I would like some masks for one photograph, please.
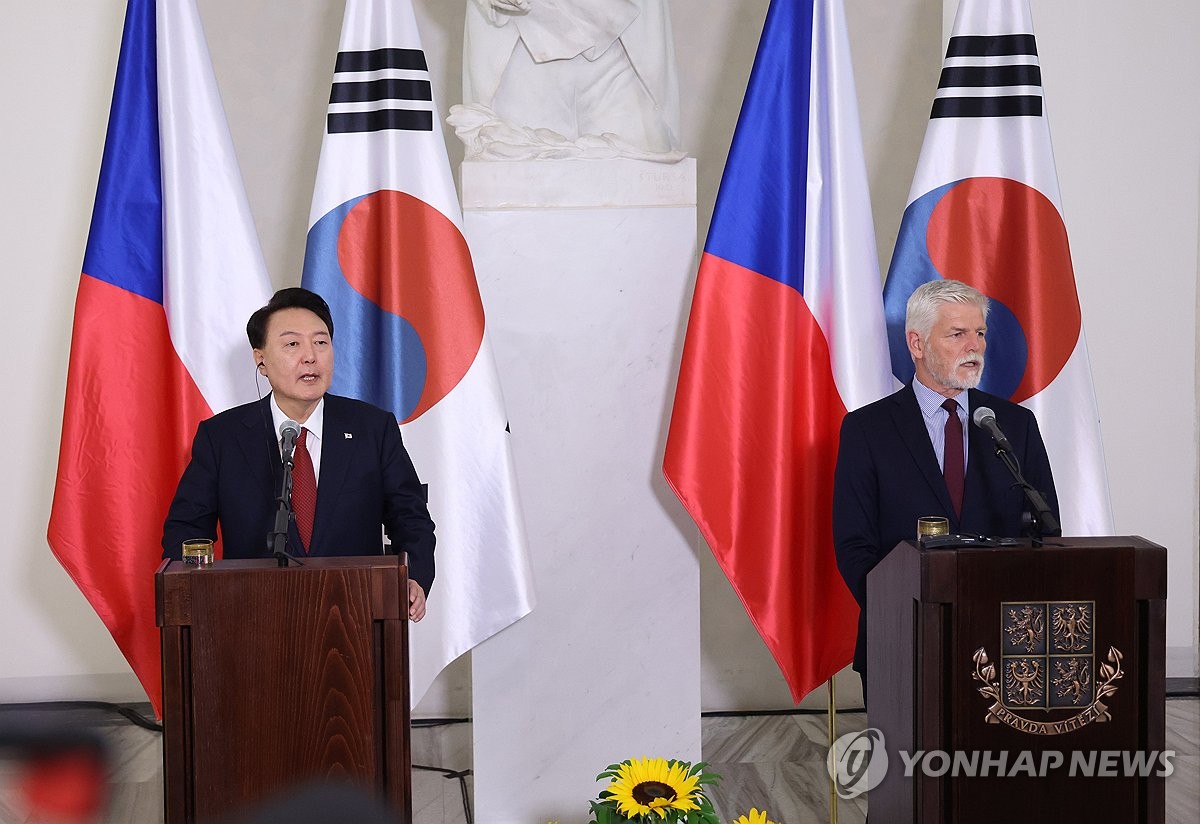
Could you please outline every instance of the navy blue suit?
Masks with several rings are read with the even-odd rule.
[[[915,539],[916,521],[919,516],[947,516],[951,532],[1004,537],[1019,537],[1026,504],[1022,490],[1013,487],[1012,476],[996,456],[993,441],[985,431],[968,422],[967,468],[961,518],[956,515],[914,392],[910,385],[883,399],[848,414],[842,424],[834,487],[833,526],[838,568],[861,609],[853,669],[866,673],[866,579],[872,568],[901,541]],[[1033,413],[1005,399],[976,390],[969,390],[969,413],[984,405],[995,412],[997,424],[1006,435],[1027,481],[1043,495],[1057,518],[1058,506],[1049,460]]]
[[[386,529],[393,551],[407,552],[409,575],[428,593],[434,578],[434,525],[429,515],[421,485],[392,414],[366,403],[329,394],[325,396],[320,475],[310,556],[380,554],[383,550],[381,525]],[[163,528],[164,558],[180,558],[182,541],[195,537],[215,538],[219,521],[224,558],[269,558],[268,539],[274,523],[282,464],[268,398],[231,409],[200,423],[194,440],[190,461],[183,474]],[[290,530],[289,551],[295,553],[299,545],[293,523]]]

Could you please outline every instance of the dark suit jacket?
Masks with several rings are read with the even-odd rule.
[[[848,414],[842,424],[834,487],[833,528],[838,567],[861,609],[853,669],[866,673],[866,574],[901,541],[915,539],[916,521],[919,516],[942,515],[949,519],[951,532],[1018,538],[1026,505],[1023,492],[1013,486],[1013,478],[996,455],[990,435],[968,421],[968,452],[962,516],[957,518],[911,384],[885,398]],[[1000,397],[970,389],[968,414],[983,405],[994,409],[997,423],[1009,440],[1026,480],[1044,496],[1057,518],[1058,506],[1049,460],[1033,413]]]
[[[316,556],[380,554],[383,550],[381,525],[386,529],[393,552],[407,551],[410,576],[428,593],[434,578],[434,526],[427,509],[422,487],[404,445],[393,414],[359,401],[327,394],[325,400],[321,462],[312,543],[308,554]],[[194,440],[190,462],[183,474],[163,528],[164,557],[180,558],[182,541],[195,537],[216,538],[219,522],[224,558],[269,558],[268,539],[274,523],[282,466],[268,398],[231,409],[200,423]],[[293,522],[290,530],[289,551],[295,553],[299,546]]]

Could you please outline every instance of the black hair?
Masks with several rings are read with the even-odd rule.
[[[326,324],[331,340],[334,332],[334,325],[329,307],[325,300],[315,292],[299,287],[292,287],[278,290],[266,305],[255,311],[247,322],[246,331],[252,349],[263,349],[266,341],[266,331],[270,317],[276,312],[292,308],[302,308],[310,311]]]

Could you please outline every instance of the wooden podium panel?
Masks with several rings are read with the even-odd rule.
[[[384,797],[405,822],[411,820],[406,568],[396,556],[304,559],[304,565],[279,568],[273,560],[229,560],[202,569],[165,561],[156,576],[157,612],[163,659],[164,765],[166,823],[203,821],[246,807],[303,782],[347,780]]]
[[[897,546],[868,576],[868,725],[882,730],[889,760],[886,777],[868,794],[871,824],[979,821],[1162,822],[1165,818],[1163,776],[1121,774],[1122,761],[1139,753],[1162,753],[1165,743],[1165,549],[1138,537],[1050,539],[1045,547],[924,549],[908,541]],[[959,769],[932,776],[918,768],[907,778],[899,751],[963,753]],[[1034,773],[1016,767],[1022,757],[1030,759]],[[984,754],[971,766],[972,753]],[[1056,752],[1065,762],[1055,768]]]

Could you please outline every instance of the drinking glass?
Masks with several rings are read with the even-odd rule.
[[[922,544],[927,537],[946,535],[949,533],[949,525],[947,517],[935,516],[924,516],[917,519],[917,540]]]
[[[214,540],[204,538],[186,539],[182,545],[182,559],[185,564],[203,568],[211,565],[214,560]]]

